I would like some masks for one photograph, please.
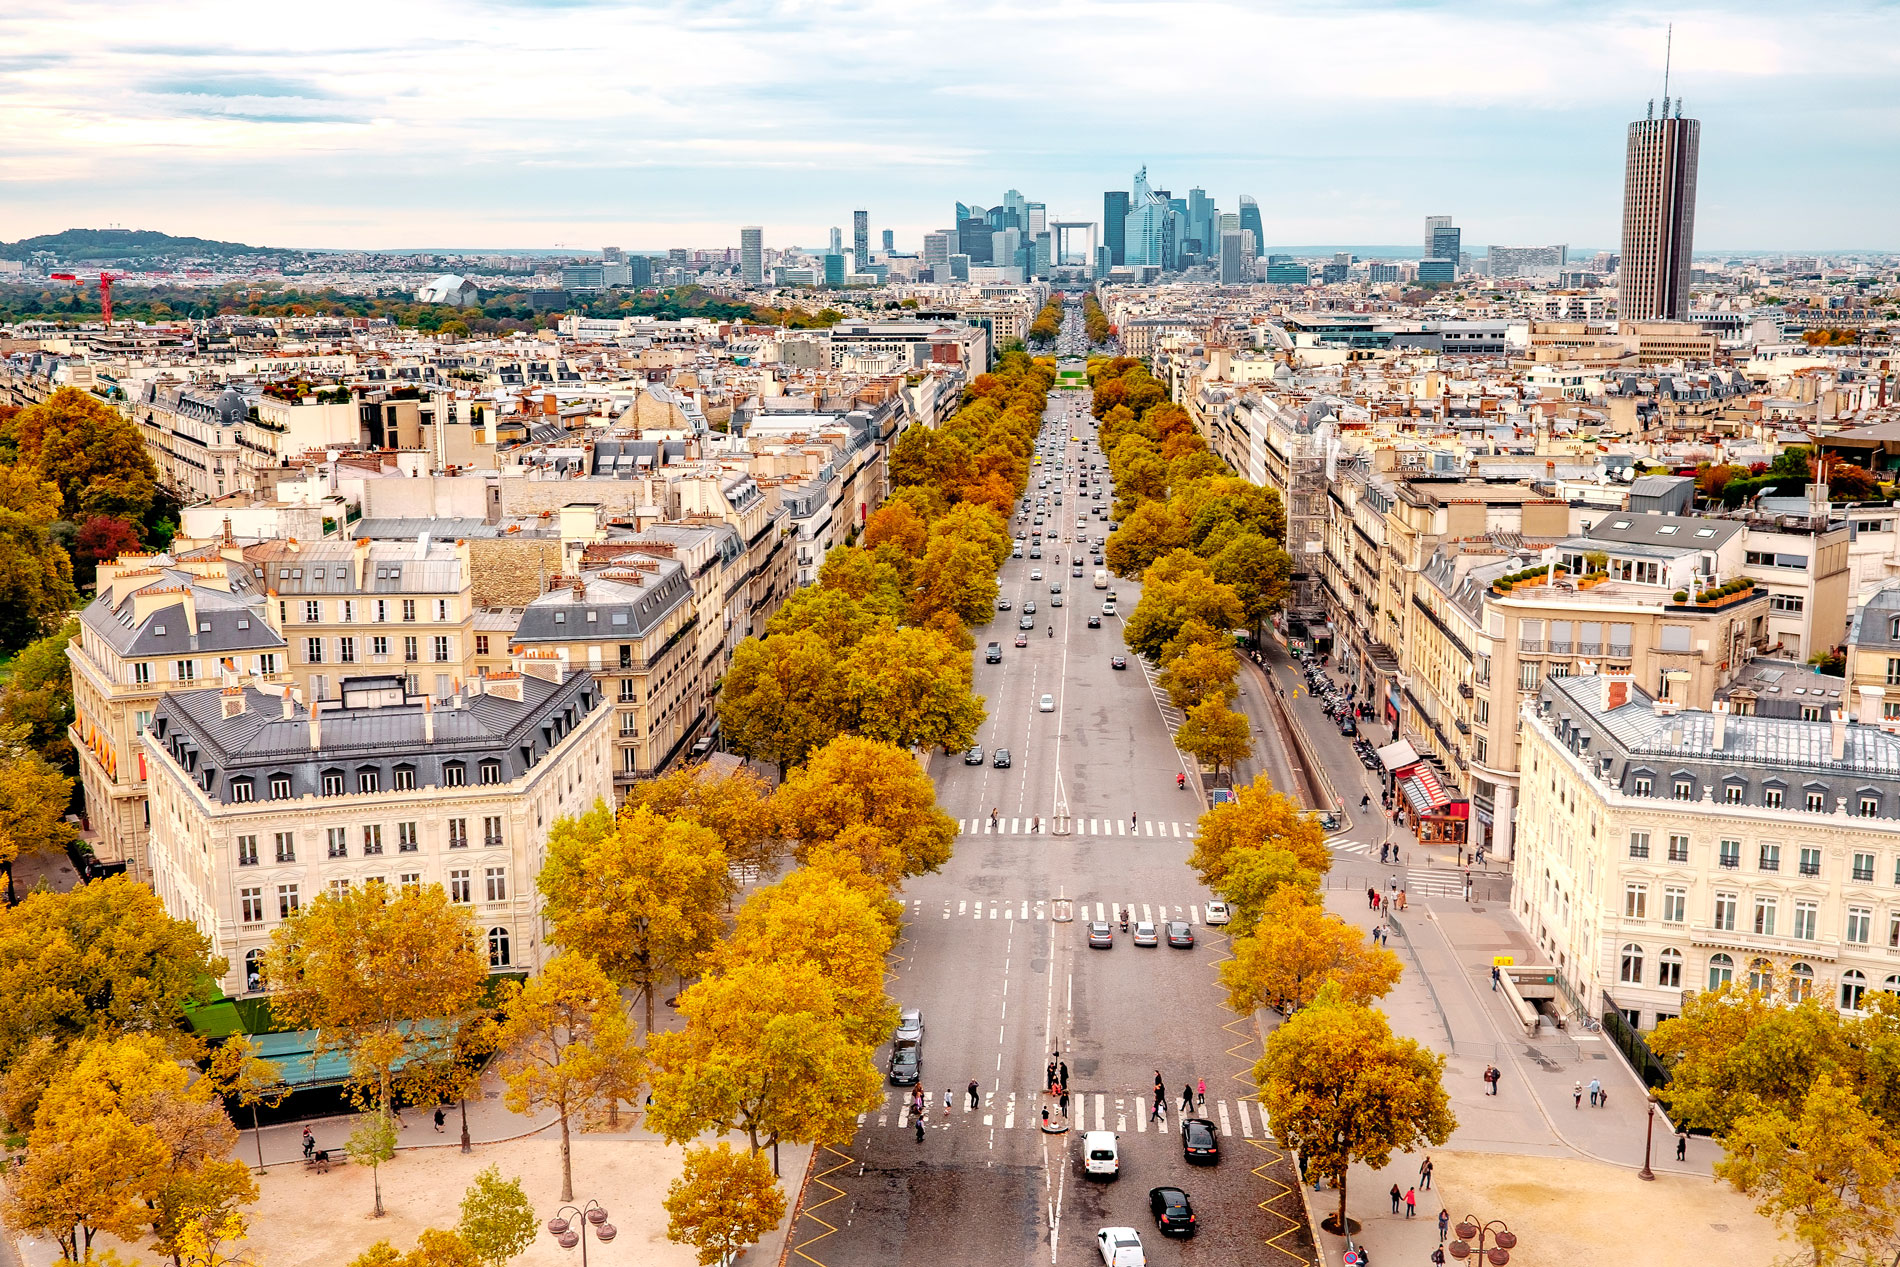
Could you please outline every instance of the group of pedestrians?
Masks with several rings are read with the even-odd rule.
[[[1206,1088],[1204,1077],[1193,1084],[1183,1083],[1180,1095],[1180,1112],[1185,1115],[1198,1109],[1205,1110]],[[1166,1084],[1161,1071],[1157,1069],[1154,1076],[1153,1091],[1153,1105],[1150,1116],[1151,1121],[1165,1116],[1167,1104]]]
[[[1608,1090],[1599,1079],[1593,1077],[1588,1084],[1589,1101],[1593,1107],[1606,1107]],[[1585,1092],[1585,1085],[1579,1080],[1573,1088],[1574,1100],[1574,1107],[1580,1110]]]

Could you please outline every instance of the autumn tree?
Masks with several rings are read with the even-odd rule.
[[[782,828],[802,863],[819,846],[835,845],[861,856],[865,871],[895,888],[906,877],[936,871],[948,860],[957,830],[956,822],[936,806],[934,783],[910,753],[887,743],[843,735],[818,751],[780,787],[773,800]]]
[[[1274,790],[1270,778],[1262,773],[1250,784],[1237,788],[1234,800],[1213,806],[1200,817],[1189,865],[1196,870],[1202,883],[1218,890],[1237,850],[1271,847],[1289,850],[1304,868],[1323,876],[1330,867],[1330,854],[1317,819]]]
[[[259,1171],[264,1169],[258,1109],[265,1107],[277,1107],[291,1090],[283,1079],[281,1068],[275,1063],[262,1058],[251,1035],[239,1033],[219,1043],[211,1054],[208,1073],[219,1094],[251,1110]]]
[[[1245,716],[1230,709],[1225,701],[1218,698],[1210,698],[1188,710],[1175,735],[1175,746],[1194,757],[1202,765],[1212,765],[1216,774],[1252,754],[1252,742],[1250,726]]]
[[[65,819],[75,780],[50,764],[37,750],[17,746],[0,750],[0,793],[0,864],[10,863],[22,854],[59,854],[78,837],[76,829]],[[13,732],[23,736],[30,732],[23,726]]]
[[[736,648],[723,683],[719,704],[721,727],[729,748],[744,756],[776,765],[781,775],[837,734],[844,723],[840,657],[836,647],[814,631],[743,640]]]
[[[0,1006],[0,1068],[9,1065],[38,1035],[66,1041],[88,1036],[173,1030],[182,1021],[184,1004],[207,997],[226,966],[211,955],[211,941],[191,922],[172,918],[151,888],[120,875],[75,887],[67,893],[33,892],[17,905],[0,911]]]
[[[1281,1142],[1306,1160],[1311,1177],[1329,1177],[1339,1194],[1337,1213],[1324,1222],[1330,1231],[1345,1231],[1348,1169],[1356,1161],[1378,1171],[1388,1164],[1393,1152],[1443,1145],[1457,1125],[1442,1084],[1444,1058],[1410,1039],[1395,1036],[1383,1012],[1348,1001],[1337,984],[1327,984],[1309,1004],[1275,1028],[1253,1073],[1269,1121]]]
[[[983,700],[970,692],[973,670],[969,655],[930,628],[887,629],[868,636],[854,648],[846,668],[844,686],[850,730],[854,735],[903,748],[938,746],[949,752],[969,747],[984,721]]]
[[[1175,579],[1144,580],[1141,598],[1128,619],[1123,634],[1126,644],[1139,654],[1155,659],[1188,620],[1199,620],[1215,630],[1231,630],[1245,626],[1245,610],[1233,588],[1199,571],[1188,572]]]
[[[741,907],[732,934],[720,952],[722,967],[748,960],[787,962],[802,959],[818,965],[830,985],[846,1028],[855,1039],[875,1044],[887,1038],[895,1023],[895,1010],[885,992],[886,956],[897,936],[897,915],[893,904],[847,882],[831,870],[803,866],[776,883],[756,890]]]
[[[59,627],[79,603],[69,555],[53,538],[45,520],[0,507],[0,650],[17,650]]]
[[[1288,1014],[1310,1003],[1327,984],[1338,985],[1342,999],[1362,1006],[1384,996],[1397,983],[1402,966],[1392,951],[1372,945],[1363,931],[1327,911],[1307,892],[1288,886],[1269,898],[1253,933],[1235,940],[1234,957],[1219,965],[1230,1008],[1244,1017],[1269,1004]]]
[[[665,818],[694,822],[715,832],[730,863],[767,868],[776,862],[780,853],[774,816],[765,780],[744,766],[726,774],[715,775],[704,763],[684,767],[638,782],[628,789],[622,808],[645,808]]]
[[[785,1212],[785,1197],[771,1169],[757,1152],[735,1152],[725,1141],[708,1146],[696,1146],[686,1149],[682,1174],[670,1186],[663,1204],[669,1216],[667,1239],[696,1248],[699,1265],[730,1264],[741,1251],[777,1227]]]
[[[503,1179],[497,1166],[490,1165],[478,1173],[463,1195],[460,1205],[460,1220],[455,1232],[485,1267],[502,1267],[526,1251],[540,1231],[540,1222],[519,1178]]]
[[[506,1105],[516,1114],[552,1110],[558,1115],[561,1135],[562,1201],[573,1201],[570,1131],[572,1119],[606,1104],[620,1089],[636,1081],[640,1057],[614,985],[593,959],[571,948],[555,958],[524,988],[510,986],[501,1006],[504,1016],[497,1039]]]
[[[22,467],[60,488],[63,518],[78,520],[88,515],[114,515],[141,521],[157,497],[157,470],[135,426],[114,407],[77,388],[65,387],[39,403],[24,409],[7,424],[2,440],[11,447]]]
[[[559,820],[550,832],[546,861],[538,879],[553,940],[565,949],[592,958],[609,979],[629,989],[644,1003],[646,1032],[652,1033],[655,995],[664,976],[695,972],[717,945],[722,929],[721,917],[733,889],[728,857],[716,832],[696,822],[665,818],[641,806],[617,816],[599,804],[581,817]]]
[[[1172,550],[1188,545],[1188,526],[1178,510],[1164,502],[1145,502],[1119,521],[1119,527],[1108,536],[1105,548],[1105,560],[1110,570],[1118,576],[1129,579],[1139,579],[1153,561]]]
[[[27,646],[10,662],[11,675],[0,695],[0,733],[16,732],[16,728],[25,727],[23,742],[55,768],[71,774],[77,763],[67,732],[74,719],[71,667],[65,649],[79,632],[79,620],[71,619],[55,632]],[[11,786],[5,776],[0,776],[0,787]]]
[[[406,1253],[400,1252],[387,1240],[378,1241],[350,1262],[349,1267],[488,1267],[479,1252],[457,1232],[426,1227],[418,1235],[416,1245]]]
[[[1210,699],[1231,704],[1239,692],[1234,680],[1239,670],[1239,659],[1231,646],[1209,645],[1194,645],[1172,660],[1166,660],[1158,681],[1177,708],[1188,710]]]
[[[94,584],[98,565],[141,550],[142,546],[136,527],[125,519],[114,515],[92,515],[78,525],[72,553],[75,582],[81,589],[90,589]]]
[[[1264,845],[1233,850],[1226,857],[1216,890],[1229,903],[1231,910],[1230,933],[1236,937],[1250,936],[1265,917],[1270,901],[1282,893],[1296,893],[1316,903],[1319,899],[1321,873],[1306,866],[1288,849]]]
[[[916,571],[916,586],[909,603],[909,620],[920,622],[936,611],[952,611],[969,624],[982,623],[991,617],[998,591],[995,562],[982,543],[946,534],[934,535]]]
[[[386,1107],[379,1106],[358,1118],[344,1145],[345,1153],[357,1164],[366,1166],[372,1171],[373,1193],[373,1217],[380,1218],[386,1214],[380,1191],[380,1167],[394,1158],[400,1132],[395,1117]]]
[[[889,501],[867,517],[864,533],[864,545],[868,551],[888,542],[895,545],[907,555],[914,557],[923,554],[928,534],[928,523],[909,502]]]

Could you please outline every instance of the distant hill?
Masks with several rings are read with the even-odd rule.
[[[62,261],[100,263],[129,262],[170,257],[222,257],[279,252],[279,248],[254,247],[240,243],[176,236],[154,231],[109,229],[70,229],[59,233],[28,238],[12,243],[0,243],[0,258],[23,259],[32,252],[45,251],[55,253]]]

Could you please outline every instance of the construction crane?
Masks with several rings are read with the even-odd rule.
[[[96,276],[100,290],[104,323],[109,328],[112,322],[112,304],[111,287],[114,282],[121,279],[126,275],[115,275],[102,271]],[[53,273],[48,276],[53,280],[67,280],[83,286],[84,279],[72,273]]]

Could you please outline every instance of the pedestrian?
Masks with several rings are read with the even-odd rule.
[[[1676,1160],[1681,1161],[1686,1161],[1686,1147],[1687,1141],[1686,1130],[1679,1128],[1676,1143]]]
[[[1056,1080],[1057,1068],[1057,1063],[1053,1058],[1046,1064],[1046,1075],[1045,1090],[1053,1089]]]
[[[1194,1091],[1192,1085],[1184,1083],[1182,1093],[1182,1103],[1181,1108],[1184,1115],[1192,1110],[1194,1102]]]
[[[1158,1068],[1155,1072],[1154,1085],[1155,1099],[1161,1099],[1165,1096],[1164,1081]]]
[[[1395,1182],[1390,1189],[1391,1211],[1394,1215],[1399,1213],[1404,1194]]]
[[[924,1140],[925,1120],[924,1115],[920,1114],[914,1118],[915,1136],[916,1142],[921,1144]]]
[[[1069,1112],[1069,1095],[1065,1088],[1060,1091],[1059,1098],[1060,1113],[1066,1119]]]
[[[969,1102],[969,1109],[973,1111],[980,1106],[979,1086],[976,1080],[971,1080],[968,1085],[967,1090]]]
[[[1501,970],[1498,966],[1494,965],[1491,970],[1491,985],[1493,992],[1497,991],[1501,977]]]
[[[943,1098],[943,1104],[947,1115],[952,1106],[954,1098],[954,1094],[952,1088],[946,1088]]]
[[[1376,905],[1377,893],[1375,888],[1368,886],[1366,893],[1369,910]]]
[[[1446,1258],[1444,1249],[1442,1245],[1434,1248],[1430,1261],[1434,1267],[1442,1267],[1446,1262]]]
[[[315,1148],[314,1138],[309,1127],[305,1126],[302,1131],[302,1148],[304,1157],[308,1159],[313,1155]]]
[[[1601,1092],[1601,1083],[1597,1078],[1593,1078],[1589,1084],[1588,1089],[1590,1102],[1593,1107],[1598,1106]]]
[[[1583,1093],[1583,1089],[1581,1081],[1577,1081],[1573,1088],[1573,1093],[1574,1101],[1573,1108],[1580,1110]]]
[[[1607,1107],[1608,1093],[1607,1085],[1599,1091],[1598,1107]]]
[[[1047,1130],[1050,1118],[1050,1111],[1048,1105],[1044,1104],[1041,1109],[1041,1117],[1043,1129]]]
[[[1131,812],[1131,829],[1138,824],[1138,812]]]
[[[1065,1062],[1058,1062],[1058,1077],[1057,1081],[1059,1086],[1065,1087],[1070,1079],[1069,1070]]]
[[[434,1110],[433,1118],[434,1122],[434,1127],[437,1133],[444,1133],[445,1111],[443,1107],[439,1106]]]
[[[1157,1118],[1165,1118],[1165,1094],[1157,1091],[1150,1117],[1151,1122]]]
[[[1205,1106],[1205,1080],[1202,1078],[1197,1080],[1197,1106],[1204,1110]]]
[[[1424,1190],[1431,1190],[1434,1168],[1434,1164],[1428,1154],[1424,1159],[1420,1169],[1420,1188]]]
[[[1440,1243],[1443,1244],[1446,1238],[1449,1226],[1449,1216],[1448,1209],[1442,1207],[1437,1219]]]
[[[1404,1194],[1405,1216],[1408,1220],[1416,1216],[1416,1189],[1408,1188]]]

